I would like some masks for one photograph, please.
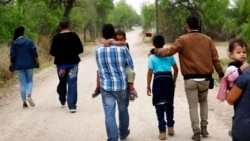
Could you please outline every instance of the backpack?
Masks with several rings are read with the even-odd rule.
[[[228,83],[226,79],[226,77],[223,77],[221,80],[220,85],[217,96],[217,99],[221,101],[222,103],[226,98],[228,87]]]

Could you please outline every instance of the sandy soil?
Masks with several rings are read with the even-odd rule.
[[[0,141],[77,141],[81,140],[86,141],[102,141],[106,140],[106,133],[104,121],[104,114],[100,96],[96,98],[92,99],[91,94],[95,88],[96,68],[94,53],[94,48],[86,47],[79,67],[78,84],[78,105],[77,112],[73,114],[69,112],[68,108],[61,108],[56,91],[56,87],[58,82],[55,67],[48,68],[35,75],[34,80],[33,98],[36,104],[34,108],[23,109],[19,91],[19,85],[15,85],[5,96],[0,99]],[[130,50],[134,61],[136,76],[135,86],[140,97],[130,104],[129,108],[130,116],[130,125],[131,133],[126,141],[153,141],[158,140],[158,135],[157,120],[154,107],[152,106],[151,97],[146,95],[147,54],[152,44],[143,43],[140,34],[141,30],[138,28],[127,33],[127,40],[130,45]],[[218,87],[213,88],[215,89],[209,91],[209,121],[208,130],[210,134],[208,138],[201,138],[205,141],[227,141],[231,140],[227,133],[230,128],[232,113],[232,107],[225,102],[221,103],[216,98]],[[184,90],[182,75],[180,73],[177,84],[175,99],[175,136],[166,138],[170,141],[191,141],[192,134],[187,102]],[[218,48],[219,52],[222,57],[226,57],[225,43],[219,43]]]

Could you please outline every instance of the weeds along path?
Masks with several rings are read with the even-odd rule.
[[[101,141],[106,140],[106,133],[104,119],[104,114],[100,95],[92,100],[91,94],[95,88],[96,70],[97,70],[94,53],[94,47],[85,47],[85,51],[82,57],[82,60],[79,65],[78,84],[78,103],[77,112],[73,114],[69,112],[68,108],[61,108],[58,99],[56,88],[58,81],[55,67],[48,68],[35,75],[34,80],[33,98],[36,104],[34,108],[23,109],[19,91],[19,85],[13,87],[9,92],[8,97],[0,98],[0,141],[43,141],[47,140],[54,141]],[[141,29],[135,27],[133,31],[127,32],[127,41],[130,46],[130,51],[134,61],[136,75],[135,86],[140,97],[133,102],[130,102],[129,108],[130,116],[130,127],[131,133],[126,141],[153,141],[158,140],[158,135],[157,120],[154,107],[153,108],[151,97],[146,96],[146,83],[148,52],[152,44],[147,44],[142,42]],[[225,103],[220,103],[215,98],[218,89],[217,87],[209,92],[209,123],[208,130],[211,136],[201,140],[212,141],[228,141],[230,139],[227,133],[230,127],[232,114],[232,108]],[[181,74],[180,73],[177,83],[175,99],[175,136],[166,138],[169,141],[191,141],[192,131],[188,111],[188,107]]]

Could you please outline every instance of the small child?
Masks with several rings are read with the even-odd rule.
[[[129,50],[129,46],[128,43],[124,42],[126,41],[126,35],[124,31],[122,30],[117,30],[114,35],[115,41],[109,40],[104,41],[103,43],[105,46],[109,46],[110,44],[115,45],[125,45]],[[138,97],[137,93],[134,87],[135,72],[127,65],[126,68],[127,73],[128,77],[129,89],[129,99],[132,100],[133,100]],[[93,94],[92,93],[92,97],[95,97],[99,95],[100,93],[100,82],[98,74],[97,76],[96,83],[97,85],[95,90]]]
[[[242,72],[243,71],[250,65],[244,61],[247,59],[247,45],[243,40],[239,39],[234,39],[229,43],[229,47],[228,49],[230,58],[232,59],[232,62],[229,63],[225,73],[226,80],[228,85],[228,89],[230,90],[233,87],[234,83],[239,76]],[[237,101],[234,105],[234,110],[237,105]],[[231,136],[231,131],[229,131],[229,135]]]
[[[152,78],[152,75],[154,75],[153,83],[152,88],[153,98],[152,100],[155,107],[158,120],[158,126],[160,134],[159,135],[159,139],[161,140],[165,140],[166,138],[166,124],[168,128],[168,135],[173,136],[174,134],[174,127],[173,129],[174,123],[175,123],[173,119],[174,115],[174,97],[175,85],[178,74],[178,69],[176,63],[176,62],[173,56],[163,57],[159,57],[153,54],[152,53],[149,57],[148,63],[147,84],[147,95],[151,97],[151,88],[150,86]],[[165,42],[164,37],[161,35],[155,35],[153,38],[153,46],[156,48],[161,48],[164,46]],[[166,112],[167,118],[167,124],[164,116]],[[171,67],[172,67],[174,71],[173,75],[172,77],[172,72]]]

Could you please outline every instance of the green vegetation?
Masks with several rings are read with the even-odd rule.
[[[0,39],[0,88],[3,88],[6,83],[14,77],[16,77],[15,73],[8,72],[9,60],[9,52],[14,29],[18,26],[21,25],[25,27],[25,36],[33,39],[36,44],[39,53],[40,69],[36,70],[36,72],[43,68],[53,64],[52,58],[49,54],[50,42],[52,37],[58,30],[58,24],[61,19],[68,18],[71,22],[71,30],[78,33],[85,45],[89,44],[102,36],[100,32],[103,24],[108,22],[113,24],[117,28],[127,30],[131,29],[133,25],[142,23],[140,17],[132,7],[127,4],[124,0],[114,3],[113,0],[5,0],[0,2],[0,31],[1,29]]]
[[[155,0],[155,4],[144,4],[142,8],[142,24],[144,28],[144,32],[151,28],[158,26],[158,33],[165,35],[166,41],[173,42],[175,38],[184,33],[185,33],[184,26],[185,20],[187,15],[194,14],[201,18],[201,31],[211,37],[215,40],[223,41],[227,41],[233,38],[238,37],[242,38],[248,42],[250,42],[250,9],[249,11],[250,3],[246,0],[241,0],[233,1],[236,3],[230,3],[230,0],[197,0],[193,1],[187,0]],[[156,24],[155,16],[152,16],[152,13],[158,16],[158,21]],[[158,13],[148,12],[149,11],[157,11],[154,9],[158,9]]]
[[[23,25],[26,29],[25,35],[34,40],[38,48],[40,62],[42,67],[46,67],[47,64],[51,64],[52,57],[49,54],[49,50],[51,38],[58,30],[58,23],[61,19],[66,18],[70,19],[71,23],[71,30],[77,32],[80,36],[85,45],[86,42],[94,42],[101,37],[101,28],[104,23],[111,23],[117,28],[125,30],[130,30],[135,25],[141,25],[144,32],[153,32],[157,25],[157,32],[165,36],[167,42],[173,42],[175,38],[184,33],[185,33],[184,26],[185,20],[187,15],[194,14],[198,15],[201,19],[202,32],[210,36],[215,40],[223,41],[227,41],[235,37],[239,37],[249,42],[250,42],[250,10],[249,12],[250,3],[246,0],[237,0],[234,4],[230,4],[230,0],[197,0],[193,1],[187,0],[155,0],[154,4],[143,3],[140,16],[133,7],[127,4],[125,0],[120,0],[114,3],[114,0],[5,0],[0,2],[0,32],[1,30],[0,39],[0,88],[8,80],[14,76],[13,73],[8,72],[9,58],[9,49],[12,39],[12,34],[16,26]]]

